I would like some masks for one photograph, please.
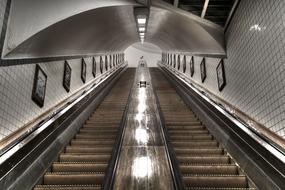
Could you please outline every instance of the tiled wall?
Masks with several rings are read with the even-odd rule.
[[[227,84],[221,93],[217,86],[216,67],[220,60],[212,58],[206,58],[206,65],[207,77],[204,83],[201,83],[200,67],[201,57],[195,57],[195,72],[193,80],[219,97],[223,99],[285,139],[285,50],[285,24],[284,20],[285,2],[280,0],[272,1],[267,0],[251,1],[244,1],[242,0],[236,12],[226,33],[227,49],[227,53],[228,57],[225,61],[225,71]],[[187,64],[191,57],[187,56]]]
[[[67,93],[62,84],[63,80],[64,66],[64,61],[60,61],[41,63],[39,65],[48,76],[45,101],[43,109],[41,108],[31,100],[34,76],[36,64],[12,66],[4,67],[0,67],[0,140],[12,133],[56,105],[70,96],[89,82],[96,80],[92,74],[92,58],[85,58],[87,68],[86,79],[86,83],[84,84],[81,79],[81,59],[77,59],[69,60],[68,62],[72,70],[70,93]],[[97,67],[96,71],[97,71],[96,77],[100,75],[99,62],[99,57],[96,57]]]

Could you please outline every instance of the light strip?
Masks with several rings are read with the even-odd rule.
[[[137,20],[138,24],[146,24],[146,18],[138,18]]]

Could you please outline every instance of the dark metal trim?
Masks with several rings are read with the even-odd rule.
[[[240,127],[239,123],[232,120],[224,113],[223,113],[187,85],[180,79],[161,65],[160,69],[166,77],[174,86],[186,104],[190,105],[193,110],[199,117],[208,128],[239,164],[245,172],[255,183],[259,189],[285,189],[285,166],[284,162],[277,157],[264,146],[263,141],[259,142],[254,139]],[[264,143],[269,143],[264,139]],[[284,151],[280,153],[284,155]]]
[[[177,190],[184,190],[185,185],[184,185],[181,171],[180,170],[179,166],[174,149],[171,143],[170,137],[167,129],[165,126],[165,119],[163,114],[161,108],[159,101],[158,96],[155,89],[153,87],[153,91],[155,96],[156,105],[157,105],[158,114],[156,114],[157,120],[159,124],[162,131],[162,135],[166,149],[167,159],[168,159],[171,172],[171,174],[174,184],[174,189]]]
[[[224,27],[224,33],[226,33],[232,20],[241,1],[242,0],[235,0],[234,4],[230,13],[229,14]]]
[[[134,83],[131,87],[128,97],[124,112],[120,123],[119,130],[115,143],[115,147],[113,149],[112,155],[110,160],[108,166],[105,177],[104,178],[102,190],[112,190],[114,185],[115,177],[118,165],[120,155],[123,143],[123,137],[124,137],[127,120],[127,116],[128,114],[131,97],[133,90]]]

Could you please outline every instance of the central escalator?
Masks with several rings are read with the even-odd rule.
[[[135,69],[128,69],[118,81],[111,91],[100,105],[90,117],[71,141],[69,146],[67,146],[59,156],[57,161],[53,163],[51,167],[43,177],[41,184],[36,186],[33,190],[97,190],[102,188],[104,179],[108,165],[114,149],[119,130],[120,124],[128,99],[129,92],[132,85],[135,73]]]
[[[183,101],[172,86],[158,69],[151,69],[151,74],[153,86],[156,92],[161,109],[165,122],[166,130],[177,160],[185,189],[199,190],[204,189],[234,190],[251,189],[252,185],[248,178],[238,166],[219,142],[209,132],[207,128]]]

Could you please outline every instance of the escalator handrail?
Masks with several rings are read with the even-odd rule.
[[[128,64],[121,64],[121,65],[106,72],[102,75],[96,79],[96,77],[93,84],[91,83],[86,89],[82,90],[83,92],[78,95],[68,102],[61,108],[56,111],[46,118],[41,121],[34,127],[28,131],[23,135],[10,144],[4,149],[1,150],[0,155],[0,165],[4,163],[6,161],[14,154],[20,149],[30,142],[33,139],[55,122],[62,116],[70,110],[83,99],[89,95],[95,89],[110,78],[110,77],[114,75],[110,75],[111,73],[115,73],[120,70],[124,69],[127,65]],[[98,84],[95,82],[99,80]]]

